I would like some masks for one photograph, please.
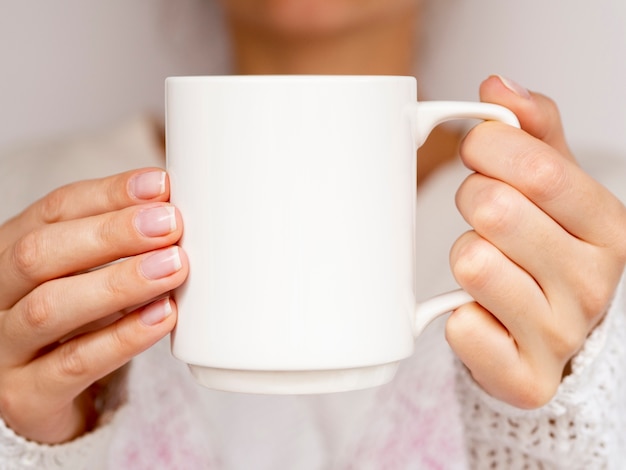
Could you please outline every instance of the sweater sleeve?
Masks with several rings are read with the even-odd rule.
[[[106,468],[108,449],[119,414],[123,413],[125,406],[115,411],[115,416],[105,424],[100,426],[93,431],[67,443],[54,445],[42,444],[30,441],[16,434],[0,418],[0,470],[58,470],[62,469],[83,470],[96,470]]]
[[[583,348],[572,361],[572,373],[563,380],[554,398],[546,405],[536,410],[524,411],[501,402],[486,394],[473,380],[468,370],[457,360],[457,389],[465,431],[469,459],[472,468],[565,468],[569,469],[622,468],[626,457],[626,333],[625,275],[605,319],[590,335]]]

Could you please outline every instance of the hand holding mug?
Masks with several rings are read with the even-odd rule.
[[[481,85],[481,100],[506,106],[518,115],[522,130],[492,122],[481,123],[469,133],[459,150],[464,163],[475,172],[463,184],[457,193],[457,204],[462,215],[475,229],[461,236],[451,252],[452,269],[458,282],[478,302],[461,306],[447,321],[447,339],[456,353],[467,366],[475,380],[488,392],[501,400],[523,408],[533,408],[544,404],[552,398],[567,369],[568,362],[579,351],[592,329],[602,321],[623,271],[626,258],[626,209],[618,200],[577,165],[567,146],[555,104],[547,98],[492,76]]]
[[[154,168],[130,172],[98,180],[78,182],[55,190],[0,227],[0,414],[8,426],[25,438],[46,443],[57,443],[69,440],[92,428],[98,415],[97,393],[103,379],[170,332],[176,320],[176,305],[166,296],[167,292],[181,284],[187,275],[187,262],[182,250],[174,246],[182,232],[182,222],[179,214],[168,202],[169,184],[164,171]]]

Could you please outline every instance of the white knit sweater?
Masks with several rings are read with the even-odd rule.
[[[626,459],[626,321],[626,301],[623,282],[606,318],[595,330],[573,362],[572,373],[564,379],[555,398],[540,410],[522,411],[495,400],[483,392],[453,357],[443,337],[443,320],[437,321],[417,340],[415,355],[404,361],[396,378],[388,385],[369,390],[317,396],[257,396],[212,391],[196,385],[183,364],[171,357],[165,340],[133,360],[127,378],[114,393],[125,397],[125,405],[111,411],[95,431],[64,445],[48,446],[30,442],[16,435],[0,421],[0,469],[313,469],[548,468],[581,469],[622,468]],[[0,153],[0,194],[5,204],[0,209],[0,222],[55,187],[68,181],[105,175],[135,167],[163,164],[150,122],[140,118],[107,133]],[[420,256],[418,280],[423,298],[454,287],[446,257],[453,240],[466,228],[454,208],[453,193],[467,172],[457,163],[442,170],[419,189],[417,221],[430,221],[418,229]],[[602,166],[598,161],[592,172],[614,178],[614,191],[625,191],[620,182],[626,172],[623,159]]]

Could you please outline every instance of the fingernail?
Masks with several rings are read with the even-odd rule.
[[[529,91],[525,88],[514,81],[499,75],[496,75],[504,86],[512,92],[517,95],[525,99],[530,99],[531,95]]]
[[[175,246],[159,251],[149,256],[142,261],[141,266],[141,270],[145,277],[149,279],[159,279],[170,275],[181,269],[182,265],[180,258],[178,247]]]
[[[150,237],[162,236],[170,233],[176,229],[176,216],[174,207],[169,205],[146,208],[138,212],[135,218],[135,225],[138,231],[145,236]]]
[[[138,199],[148,200],[159,196],[165,192],[165,184],[166,172],[159,170],[154,171],[148,171],[135,175],[130,181],[129,189],[132,195]]]
[[[169,298],[164,298],[151,304],[147,306],[140,312],[139,317],[141,321],[145,324],[149,326],[155,325],[159,323],[172,313],[172,309],[171,304]]]

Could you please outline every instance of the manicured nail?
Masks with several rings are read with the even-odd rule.
[[[169,298],[165,298],[152,303],[147,306],[140,312],[139,317],[142,322],[149,326],[157,325],[173,312]]]
[[[144,209],[138,212],[135,218],[135,225],[138,231],[145,236],[150,237],[154,237],[166,235],[170,233],[176,229],[176,218],[175,207],[168,205],[163,205]]]
[[[130,181],[129,189],[132,195],[138,199],[148,200],[159,196],[165,192],[165,183],[166,173],[160,169],[155,171],[148,171],[135,175]]]
[[[141,270],[145,277],[149,279],[159,279],[170,275],[181,269],[182,265],[178,247],[172,245],[172,247],[159,251],[149,256],[142,261],[141,266]]]
[[[529,91],[514,81],[499,75],[496,75],[505,87],[517,95],[525,99],[530,99],[531,95]]]

